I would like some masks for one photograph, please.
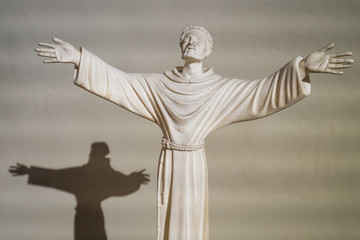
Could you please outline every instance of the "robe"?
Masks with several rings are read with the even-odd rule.
[[[181,74],[182,67],[176,67],[171,71],[160,74],[148,74],[126,73],[109,65],[87,50],[82,47],[80,67],[75,70],[74,83],[90,92],[110,101],[140,116],[153,122],[159,126],[163,134],[164,141],[185,146],[185,150],[176,150],[163,143],[159,161],[158,174],[158,190],[157,197],[158,217],[157,240],[209,240],[208,207],[208,180],[206,159],[204,147],[197,147],[191,150],[191,146],[201,146],[209,134],[220,128],[233,123],[265,117],[291,105],[310,94],[310,82],[300,78],[299,63],[303,58],[298,57],[288,63],[278,71],[267,77],[262,79],[251,81],[229,78],[225,78],[214,73],[213,69],[204,69],[204,73],[199,77],[189,80],[185,79]]]

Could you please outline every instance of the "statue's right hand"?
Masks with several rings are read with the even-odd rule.
[[[80,51],[78,50],[73,46],[71,44],[64,41],[55,37],[51,40],[58,44],[45,43],[39,42],[38,45],[47,48],[36,48],[35,51],[39,53],[37,54],[42,57],[47,57],[50,59],[46,59],[42,61],[45,63],[73,63],[77,66],[79,66],[80,62]]]
[[[20,164],[18,162],[16,166],[10,166],[9,170],[8,170],[12,176],[19,176],[29,174],[30,170],[26,165]]]

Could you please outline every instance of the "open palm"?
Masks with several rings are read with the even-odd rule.
[[[72,45],[58,38],[53,37],[55,38],[51,39],[56,43],[59,43],[57,44],[45,43],[39,42],[38,45],[47,48],[36,48],[35,51],[38,52],[38,55],[43,57],[47,57],[50,59],[46,59],[42,61],[45,63],[73,63],[78,66],[80,61],[80,52]]]
[[[326,52],[333,48],[336,45],[333,43],[327,46],[326,46],[318,51],[311,54],[305,58],[304,62],[305,68],[308,73],[327,73],[336,74],[340,75],[345,73],[339,70],[341,69],[350,68],[354,61],[353,59],[339,58],[345,56],[350,56],[353,54],[350,52],[344,52],[332,54],[327,54]]]

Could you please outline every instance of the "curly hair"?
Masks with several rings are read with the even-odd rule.
[[[191,25],[187,27],[183,30],[183,31],[180,36],[180,43],[184,40],[185,36],[191,31],[195,31],[194,30],[202,32],[206,37],[207,43],[208,43],[209,51],[208,55],[212,52],[213,46],[213,40],[210,34],[204,27],[196,25]]]

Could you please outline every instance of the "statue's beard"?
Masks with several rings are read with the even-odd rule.
[[[203,61],[205,58],[199,56],[196,51],[185,50],[184,54],[183,52],[182,58],[184,61],[188,61],[199,62]]]

